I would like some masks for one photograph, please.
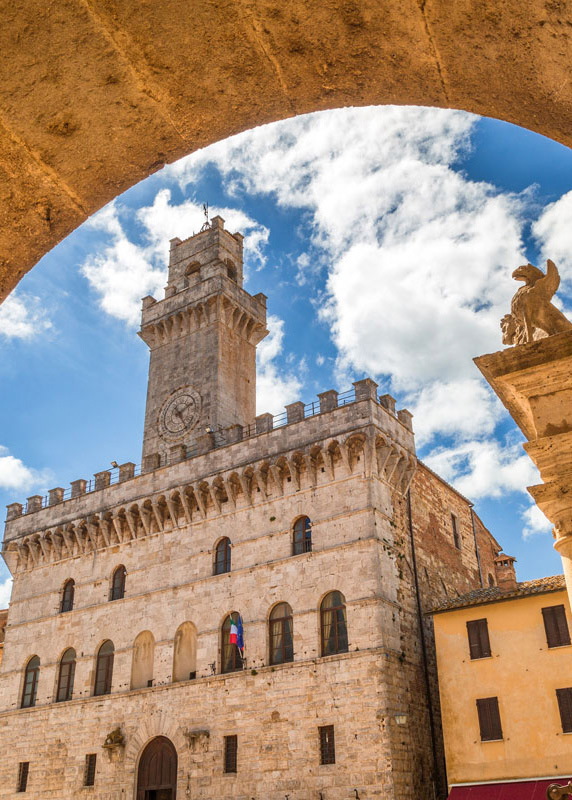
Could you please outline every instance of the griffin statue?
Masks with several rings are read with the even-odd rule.
[[[554,262],[548,259],[546,274],[530,263],[519,267],[511,274],[516,281],[524,281],[525,285],[518,289],[511,302],[511,313],[504,316],[501,321],[502,339],[504,345],[524,344],[572,329],[572,323],[550,302],[560,284],[559,272]]]

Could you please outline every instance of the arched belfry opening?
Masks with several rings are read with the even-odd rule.
[[[150,741],[144,749],[139,762],[137,781],[137,800],[175,800],[176,796],[177,770],[177,753],[175,747],[169,739],[163,736],[158,736]]]

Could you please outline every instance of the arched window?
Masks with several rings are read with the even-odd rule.
[[[193,623],[187,621],[180,625],[175,634],[173,662],[173,682],[188,680],[196,678],[196,640],[197,638],[196,629]]]
[[[111,691],[114,656],[114,645],[110,640],[106,640],[100,647],[98,652],[96,664],[96,671],[94,689],[94,695],[97,696],[109,694]]]
[[[341,592],[337,591],[333,591],[326,595],[322,601],[320,610],[321,620],[321,655],[325,656],[348,651],[348,641],[345,599]]]
[[[125,593],[126,569],[122,564],[115,569],[113,575],[110,590],[110,601],[118,600],[123,598]]]
[[[145,688],[153,685],[154,655],[155,640],[153,634],[149,631],[143,631],[135,638],[133,649],[131,680],[130,688],[133,689]]]
[[[270,662],[271,665],[284,663],[293,661],[293,624],[292,609],[288,603],[280,603],[272,609],[269,622]]]
[[[239,617],[238,612],[232,612],[224,621],[221,632],[221,673],[228,673],[237,671],[243,668],[243,658],[240,650],[237,644],[231,641],[231,625],[234,623],[233,627],[238,625]]]
[[[56,702],[68,701],[72,699],[76,659],[76,653],[73,648],[69,648],[64,653],[61,659],[60,663],[58,679],[58,684],[56,696]]]
[[[25,670],[24,683],[21,706],[23,708],[31,707],[35,706],[40,669],[40,660],[38,656],[33,656],[28,662]]]
[[[494,587],[495,585],[494,579],[491,573],[488,574],[488,579],[489,587]]]
[[[312,551],[311,526],[311,520],[307,517],[300,517],[295,523],[293,529],[293,555],[296,555]]]
[[[230,572],[231,568],[231,543],[229,538],[225,537],[218,542],[215,553],[214,574],[216,575]]]
[[[75,583],[73,579],[68,579],[64,585],[61,600],[60,609],[60,613],[71,611],[73,608],[74,601]]]

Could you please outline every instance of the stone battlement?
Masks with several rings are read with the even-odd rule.
[[[246,430],[238,426],[217,436],[213,433],[202,435],[202,450],[184,458],[182,453],[173,453],[169,463],[156,465],[153,469],[139,468],[129,462],[118,467],[112,483],[110,470],[100,471],[89,485],[84,481],[73,481],[70,499],[65,499],[62,488],[51,490],[47,498],[31,497],[33,511],[23,514],[21,504],[12,504],[8,509],[17,512],[7,520],[4,542],[4,557],[12,571],[63,558],[143,536],[158,525],[184,517],[188,524],[244,505],[252,506],[273,496],[318,483],[318,471],[325,474],[319,478],[331,479],[360,470],[377,475],[400,492],[406,491],[416,467],[414,440],[410,425],[412,416],[406,411],[395,413],[386,396],[384,404],[377,398],[375,382],[365,379],[354,384],[354,390],[343,395],[331,390],[320,395],[318,404],[291,404],[280,417],[262,414]]]
[[[247,426],[234,425],[220,431],[207,431],[197,436],[193,447],[174,445],[168,457],[161,458],[158,454],[153,454],[141,465],[129,462],[95,473],[92,480],[78,479],[71,482],[69,488],[58,487],[49,490],[47,495],[34,495],[27,498],[26,504],[15,502],[7,505],[6,523],[19,518],[113,486],[165,467],[200,456],[210,451],[246,440],[264,433],[271,432],[365,399],[370,399],[379,404],[408,431],[412,432],[412,414],[406,409],[395,411],[396,400],[388,394],[376,397],[377,384],[369,378],[353,383],[354,388],[343,393],[331,390],[318,394],[318,400],[305,404],[301,401],[289,404],[281,415],[264,413],[256,417],[253,423]]]

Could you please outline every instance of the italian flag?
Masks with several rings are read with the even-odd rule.
[[[238,628],[235,622],[233,617],[231,617],[230,636],[230,644],[238,644]]]

